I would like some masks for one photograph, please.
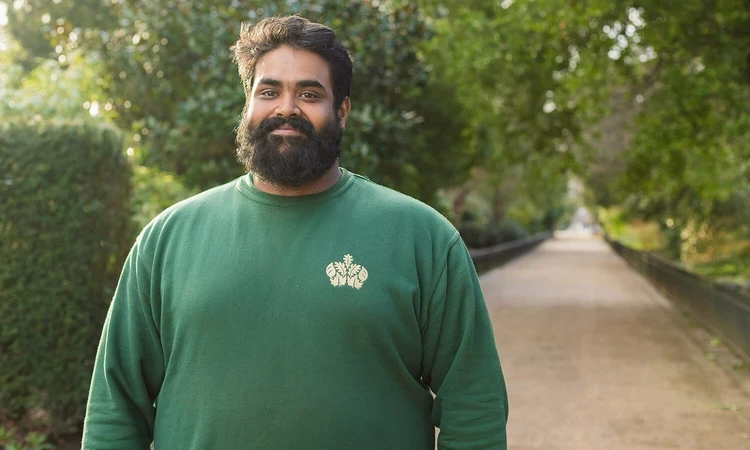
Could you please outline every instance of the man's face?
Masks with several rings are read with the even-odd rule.
[[[328,65],[324,59],[314,53],[283,46],[266,53],[256,64],[253,83],[237,133],[238,157],[248,170],[270,184],[283,187],[298,187],[315,181],[324,175],[338,159],[342,132],[349,110],[348,97],[339,108],[334,109],[333,85]]]

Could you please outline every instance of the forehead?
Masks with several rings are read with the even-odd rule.
[[[254,73],[255,84],[259,80],[265,78],[277,80],[285,84],[293,84],[300,80],[318,80],[328,91],[332,91],[332,83],[329,66],[325,59],[311,51],[293,49],[287,46],[282,46],[264,54],[257,62]]]

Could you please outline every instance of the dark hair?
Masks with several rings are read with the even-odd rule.
[[[338,108],[346,97],[350,95],[350,90],[353,68],[352,57],[342,44],[337,39],[335,33],[332,29],[299,16],[292,16],[267,18],[252,26],[246,23],[242,24],[240,38],[231,49],[234,54],[234,61],[238,64],[239,74],[245,88],[246,96],[251,92],[256,64],[265,53],[280,46],[286,45],[298,50],[310,51],[322,57],[328,63],[333,85],[334,107]]]

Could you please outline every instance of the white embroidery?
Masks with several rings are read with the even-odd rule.
[[[349,254],[345,254],[343,262],[331,262],[326,268],[326,274],[330,279],[332,286],[342,286],[347,285],[356,289],[360,289],[365,281],[368,277],[368,272],[363,266],[353,263],[353,257]]]

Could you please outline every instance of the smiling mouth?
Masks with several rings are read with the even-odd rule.
[[[280,135],[301,135],[304,134],[300,131],[290,126],[282,126],[272,131],[271,134]]]

